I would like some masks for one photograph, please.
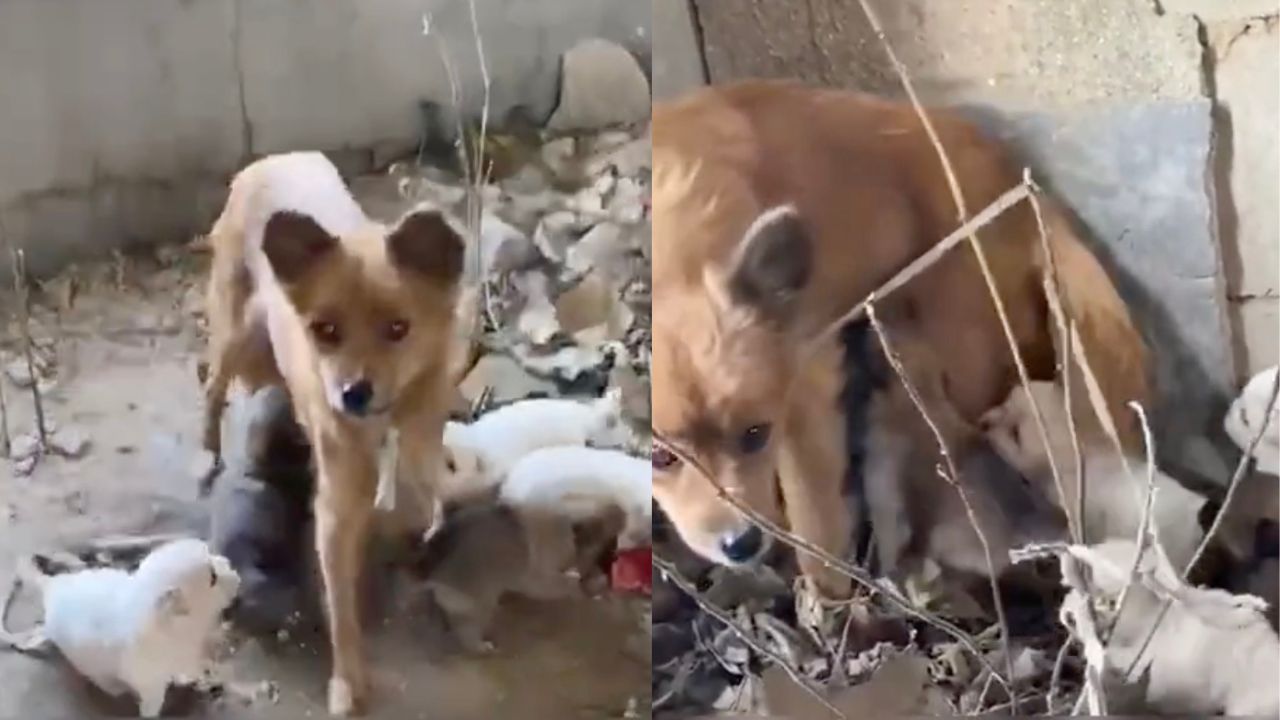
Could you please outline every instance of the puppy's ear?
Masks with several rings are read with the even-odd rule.
[[[397,226],[387,235],[387,247],[390,260],[399,268],[417,273],[433,281],[452,286],[459,281],[463,268],[466,242],[440,210],[428,207],[420,207],[402,217]]]
[[[784,205],[769,209],[756,218],[735,250],[723,275],[713,275],[707,279],[709,287],[722,310],[740,313],[744,311],[757,318],[778,326],[784,325],[794,318],[798,298],[811,279],[813,262],[812,240],[802,218],[794,206]]]
[[[338,248],[339,241],[320,227],[314,219],[302,213],[287,210],[274,213],[268,220],[263,231],[263,250],[275,275],[284,284],[296,282],[320,260]]]
[[[171,588],[163,593],[157,601],[156,610],[159,617],[168,618],[184,617],[190,614],[190,609],[182,592],[177,588]]]

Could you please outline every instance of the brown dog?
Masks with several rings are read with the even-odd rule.
[[[297,420],[306,431],[317,468],[315,520],[334,664],[327,692],[330,713],[344,716],[361,710],[369,685],[355,598],[378,479],[378,453],[392,428],[397,431],[398,477],[417,490],[424,509],[431,506],[450,389],[456,303],[465,250],[464,238],[439,209],[416,207],[391,227],[370,221],[358,207],[333,165],[320,153],[292,153],[264,158],[243,169],[232,182],[227,204],[209,236],[214,256],[208,295],[210,330],[205,445],[217,455],[222,408],[230,382],[237,377],[251,389],[283,382],[290,392]]]
[[[822,332],[862,298],[959,226],[955,205],[932,145],[911,106],[844,91],[764,80],[704,89],[653,109],[653,419],[656,430],[698,457],[730,494],[833,554],[845,555],[854,518],[841,494],[848,466],[844,416],[837,406],[843,383],[840,344]],[[1012,357],[972,251],[959,247],[878,306],[890,330],[908,330],[922,338],[923,350],[911,367],[943,391],[945,401],[968,426],[1005,398],[1016,378]],[[1123,402],[1147,399],[1146,350],[1106,272],[1075,235],[1059,208],[1045,201],[1046,222],[1065,297],[1117,424],[1130,439],[1138,436]],[[1032,209],[1024,204],[1003,214],[980,234],[1020,350],[1034,378],[1053,378],[1055,371],[1054,332],[1040,281],[1047,265]],[[750,561],[764,551],[760,532],[741,512],[720,499],[712,485],[663,448],[654,448],[654,495],[688,545],[712,560],[732,564]],[[1022,179],[1003,149],[955,114],[936,110],[931,115],[971,208],[980,209]],[[827,594],[846,595],[848,581],[805,552],[800,566]]]

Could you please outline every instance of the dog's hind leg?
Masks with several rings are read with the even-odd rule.
[[[354,438],[322,437],[315,443],[319,474],[315,506],[316,541],[323,580],[329,627],[333,666],[328,688],[328,706],[331,716],[349,716],[362,712],[370,685],[362,645],[358,598],[362,561],[367,545],[378,473],[375,458]]]

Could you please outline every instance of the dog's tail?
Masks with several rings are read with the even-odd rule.
[[[8,628],[8,616],[22,586],[29,585],[36,588],[42,597],[50,576],[40,569],[34,556],[26,556],[19,561],[18,569],[10,583],[8,591],[0,608],[0,646],[28,654],[39,654],[49,649],[51,643],[43,632],[43,627],[39,625],[20,633],[11,632]]]
[[[1050,316],[1050,330],[1063,367],[1071,369],[1073,411],[1076,418],[1096,418],[1087,388],[1091,382],[1081,370],[1077,353],[1081,350],[1105,401],[1110,420],[1126,450],[1140,453],[1143,449],[1141,426],[1135,413],[1127,404],[1136,401],[1149,413],[1151,409],[1148,348],[1133,322],[1128,306],[1119,294],[1106,270],[1080,239],[1064,213],[1058,208],[1045,203],[1045,218],[1050,250],[1064,312],[1077,330],[1070,359],[1061,357],[1064,352],[1056,320]],[[1043,246],[1037,243],[1037,265],[1042,272],[1049,266],[1050,258],[1046,257]]]

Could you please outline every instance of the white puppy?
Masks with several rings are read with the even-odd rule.
[[[1233,442],[1243,451],[1247,451],[1249,445],[1262,429],[1264,420],[1268,423],[1266,430],[1253,454],[1259,471],[1272,475],[1280,475],[1280,403],[1268,405],[1279,368],[1273,367],[1253,376],[1230,407],[1224,419],[1224,429]]]
[[[105,692],[116,696],[131,692],[137,697],[141,717],[159,717],[168,686],[175,681],[190,681],[199,677],[206,655],[206,642],[238,590],[239,578],[225,558],[211,554],[205,542],[193,539],[180,539],[165,543],[147,555],[133,573],[111,568],[81,570],[52,576],[44,575],[31,565],[23,579],[34,583],[42,590],[44,613],[43,626],[21,643],[20,649],[32,649],[52,643],[79,673]]]
[[[516,463],[500,486],[499,500],[514,509],[548,512],[576,522],[599,517],[612,506],[625,512],[626,520],[618,538],[619,549],[647,545],[651,538],[652,500],[652,472],[651,463],[616,450],[600,449],[569,445],[543,448],[527,454]]]
[[[631,436],[621,418],[621,391],[612,387],[604,396],[590,401],[542,398],[518,401],[486,413],[471,423],[447,422],[444,431],[444,471],[441,493],[444,497],[457,497],[495,487],[521,458],[538,449],[557,446],[591,446],[599,448],[616,448],[624,446]]]
[[[996,451],[1056,504],[1061,505],[1061,498],[1053,480],[1048,457],[1053,456],[1062,477],[1068,507],[1061,508],[1074,520],[1076,516],[1077,470],[1062,389],[1051,382],[1032,382],[1030,391],[1044,415],[1050,448],[1046,448],[1035,423],[1030,397],[1022,386],[1016,386],[1004,404],[986,413],[981,421],[987,438]],[[1076,417],[1085,470],[1085,507],[1086,543],[1096,543],[1113,538],[1134,539],[1142,520],[1148,468],[1144,460],[1135,458],[1122,459],[1087,418]],[[1204,535],[1197,518],[1205,499],[1156,469],[1154,473],[1156,492],[1152,523],[1168,557],[1179,568],[1188,563]],[[1132,473],[1125,473],[1125,460]]]

